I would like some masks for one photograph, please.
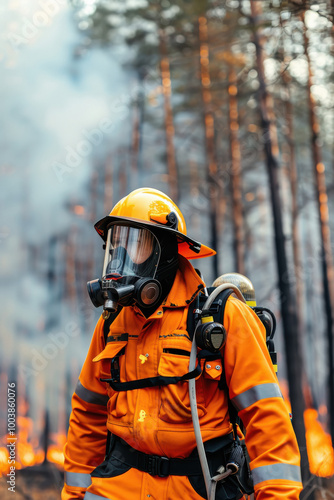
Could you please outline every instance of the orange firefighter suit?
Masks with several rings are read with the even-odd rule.
[[[82,499],[89,500],[107,499],[114,500],[199,500],[205,498],[194,487],[190,477],[171,474],[163,478],[131,467],[123,468],[114,461],[113,473],[109,475],[107,466],[98,475],[93,472],[104,459],[107,433],[107,428],[133,448],[148,455],[185,459],[197,447],[192,422],[187,381],[171,385],[117,392],[99,378],[110,378],[110,361],[119,353],[120,382],[136,380],[149,377],[182,375],[188,373],[191,342],[186,329],[189,304],[204,285],[192,266],[186,259],[180,256],[180,263],[173,286],[167,298],[150,317],[146,318],[136,306],[124,307],[111,326],[105,347],[102,318],[98,321],[86,360],[83,366],[73,398],[68,439],[65,449],[65,483],[62,493],[62,500]],[[248,306],[232,296],[227,301],[225,312],[225,327],[227,331],[227,340],[222,357],[231,401],[237,409],[246,431],[246,443],[250,459],[256,500],[296,500],[302,488],[297,443],[286,406],[283,400],[265,343],[262,323]],[[196,380],[197,402],[203,440],[207,441],[217,437],[231,435],[226,393],[218,388],[222,367],[218,361],[214,363],[204,362],[202,374]]]

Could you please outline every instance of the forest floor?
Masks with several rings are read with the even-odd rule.
[[[52,464],[48,463],[39,466],[22,469],[16,472],[15,487],[15,492],[9,491],[8,489],[9,485],[4,477],[0,478],[0,500],[60,500],[60,495],[63,484],[63,473]]]

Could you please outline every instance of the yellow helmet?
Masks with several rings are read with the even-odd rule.
[[[176,235],[178,244],[178,253],[189,259],[194,259],[212,256],[216,254],[214,250],[192,239],[187,236],[186,225],[184,218],[181,212],[174,202],[166,195],[161,191],[151,188],[141,188],[133,191],[117,203],[112,210],[109,215],[97,222],[94,227],[103,240],[106,241],[107,233],[107,229],[111,223],[120,222],[128,222],[147,227],[147,229],[159,227]]]

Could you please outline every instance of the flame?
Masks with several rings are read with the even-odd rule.
[[[11,466],[15,466],[16,470],[42,463],[45,455],[43,450],[39,448],[38,439],[31,437],[33,434],[33,421],[31,418],[23,416],[18,416],[16,420],[17,433],[14,441],[13,436],[7,435],[1,440],[2,447],[0,447],[0,476],[8,474]],[[15,463],[11,463],[7,444],[15,442]]]
[[[9,454],[7,448],[1,447],[0,448],[0,477],[3,475],[5,475],[9,472],[10,468],[9,470],[10,465],[8,463]]]
[[[33,427],[33,421],[31,418],[22,416],[17,416],[18,437],[16,451],[18,462],[18,469],[29,466],[35,465],[43,462],[44,458],[44,452],[39,449],[35,450],[33,444],[34,444],[30,437],[32,435]]]
[[[309,461],[310,472],[319,477],[330,477],[334,475],[334,452],[330,435],[326,433],[323,427],[319,421],[318,416],[326,415],[327,411],[326,405],[322,404],[319,408],[319,415],[316,409],[309,408],[304,411],[304,418],[306,433],[306,442]],[[288,394],[288,385],[286,381],[280,379],[280,386],[287,408],[291,413],[291,406]]]
[[[59,467],[63,468],[64,462],[64,458],[63,449],[66,442],[66,435],[64,434],[56,434],[53,439],[57,443],[49,446],[47,452],[47,460],[55,464]]]
[[[318,412],[314,409],[307,409],[304,413],[304,418],[306,430],[306,441],[309,460],[310,472],[315,475],[321,477],[331,477],[334,473],[334,452],[330,435],[325,432],[318,420]]]
[[[16,470],[40,464],[44,462],[45,458],[45,452],[41,447],[38,438],[34,436],[34,423],[32,419],[26,416],[18,416],[16,421],[17,427],[17,432],[15,444],[15,464],[10,462],[9,451],[7,445],[13,438],[8,435],[4,436],[0,441],[0,477],[9,473],[10,469],[10,465],[15,466]],[[62,470],[64,461],[63,449],[66,439],[66,435],[61,433],[51,435],[52,444],[49,445],[47,453],[47,460],[53,463]]]

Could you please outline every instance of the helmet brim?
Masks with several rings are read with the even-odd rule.
[[[171,228],[162,224],[158,224],[154,222],[142,221],[141,220],[123,216],[121,217],[109,215],[97,222],[94,227],[97,232],[105,242],[107,235],[107,230],[110,224],[119,222],[120,223],[129,222],[132,224],[146,227],[149,229],[157,229],[167,231],[176,236],[178,244],[178,253],[186,258],[190,260],[214,256],[216,251],[205,245],[190,238],[179,231]]]

